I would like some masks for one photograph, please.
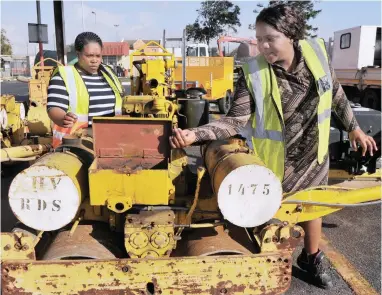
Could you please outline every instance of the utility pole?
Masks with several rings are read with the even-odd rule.
[[[186,89],[186,53],[186,29],[183,29],[182,44],[182,89]]]
[[[57,1],[53,1],[54,12],[55,32],[55,43],[57,51],[57,56],[58,60],[61,64],[65,65],[65,40],[64,9],[63,5],[64,5],[62,0],[55,0]]]
[[[43,45],[41,40],[42,38],[42,31],[40,27],[41,23],[41,17],[40,4],[40,0],[36,0],[37,17],[38,29],[38,34],[39,48],[40,56],[41,66],[44,66],[43,49]]]
[[[96,24],[96,12],[92,11],[92,15],[93,13],[95,17],[95,26]]]
[[[84,1],[81,1],[82,13],[82,26],[83,32],[85,32],[84,17],[83,2]]]
[[[115,24],[114,27],[116,27],[116,39],[118,43],[118,30],[119,24]]]

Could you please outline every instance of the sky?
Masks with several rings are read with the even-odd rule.
[[[183,28],[188,24],[193,23],[197,17],[197,10],[200,6],[200,1],[165,1],[64,1],[65,31],[65,44],[74,44],[75,37],[84,30],[96,32],[104,42],[117,41],[124,39],[146,39],[161,40],[165,29],[167,37],[181,37]],[[321,13],[313,20],[308,23],[318,28],[318,36],[327,39],[333,35],[333,31],[364,25],[381,25],[381,1],[336,1],[323,0],[315,2],[315,9],[322,9]],[[26,55],[28,50],[29,55],[34,55],[38,50],[38,45],[33,43],[28,44],[28,23],[37,23],[36,1],[7,1],[1,0],[1,28],[6,30],[7,36],[10,40],[15,55]],[[232,1],[241,8],[240,18],[241,26],[234,36],[247,37],[255,37],[255,32],[248,29],[248,25],[255,21],[256,15],[253,11],[258,3],[267,4],[267,1]],[[41,0],[40,4],[41,10],[41,22],[48,25],[48,32],[49,44],[44,44],[44,49],[55,49],[55,44],[53,8],[53,0]]]

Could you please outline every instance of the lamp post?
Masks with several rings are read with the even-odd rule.
[[[118,42],[118,30],[119,24],[114,24],[114,27],[116,27],[116,39]]]
[[[82,26],[83,32],[85,32],[84,17],[84,16],[83,1],[81,1],[82,15]]]
[[[95,17],[95,26],[96,24],[96,12],[92,11],[92,15],[93,13]]]

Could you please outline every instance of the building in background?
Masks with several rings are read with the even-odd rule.
[[[1,68],[0,72],[1,78],[4,78],[11,77],[11,67],[12,57],[9,55],[0,55]]]
[[[26,56],[4,55],[0,55],[1,68],[0,72],[1,78],[7,78],[21,76],[30,76],[30,62],[28,57]]]
[[[103,59],[103,63],[104,63],[112,67],[118,76],[124,76],[128,73],[124,71],[129,68],[129,46],[128,42],[103,42],[103,49],[102,53]],[[121,71],[124,73],[121,75]]]

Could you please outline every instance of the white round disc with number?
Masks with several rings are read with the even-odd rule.
[[[263,224],[273,218],[281,204],[282,196],[282,187],[280,181],[271,170],[265,167],[256,165],[245,165],[234,170],[226,176],[220,186],[218,193],[218,205],[225,219],[238,226],[243,227],[254,227]]]
[[[9,191],[9,200],[12,211],[19,220],[26,225],[37,230],[46,231],[50,231],[59,229],[70,223],[77,213],[80,205],[80,197],[77,188],[69,176],[60,170],[43,166],[31,166],[16,176],[12,182]]]

